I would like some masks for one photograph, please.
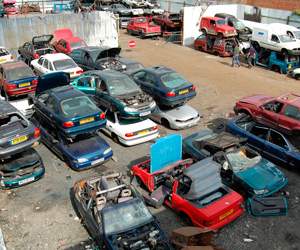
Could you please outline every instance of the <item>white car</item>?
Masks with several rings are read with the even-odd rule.
[[[36,74],[41,75],[57,71],[62,71],[70,74],[70,77],[73,78],[80,76],[83,72],[83,70],[74,62],[72,58],[64,54],[60,53],[55,53],[57,54],[47,54],[42,56],[38,59],[31,61],[31,66],[33,67]]]
[[[296,80],[300,80],[300,68],[297,68],[293,70],[292,75]]]
[[[143,143],[149,141],[153,140],[158,137],[159,133],[157,124],[149,119],[142,120],[130,119],[120,119],[118,113],[116,112],[107,111],[106,114],[107,121],[106,126],[107,127],[101,130],[115,141],[127,146],[131,146]]]
[[[300,41],[300,30],[297,28],[293,26],[285,24],[277,23],[273,23],[269,25],[274,29],[282,31],[280,32],[288,35],[292,38],[298,41]]]
[[[11,61],[13,61],[13,57],[8,50],[3,47],[0,47],[0,64]]]

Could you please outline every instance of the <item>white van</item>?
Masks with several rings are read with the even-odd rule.
[[[280,32],[288,35],[294,39],[297,39],[295,40],[300,41],[300,30],[297,28],[293,26],[285,24],[279,23],[273,23],[269,26],[276,30],[280,30]]]
[[[276,26],[269,24],[265,24],[258,27],[254,27],[253,30],[252,35],[252,39],[251,39],[255,44],[257,46],[261,47],[275,51],[281,52],[285,54],[298,55],[300,55],[300,40],[297,40],[288,35],[287,32],[282,29],[276,28]]]

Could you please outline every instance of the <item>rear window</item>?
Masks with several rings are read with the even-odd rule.
[[[287,116],[297,120],[300,120],[300,113],[298,108],[294,106],[290,105],[287,105],[284,111],[284,114]]]
[[[172,89],[174,88],[178,88],[183,86],[187,84],[187,81],[181,76],[177,73],[173,72],[169,73],[167,73],[161,76],[161,80],[164,86],[165,86]]]
[[[223,19],[218,20],[216,21],[217,25],[225,25],[225,20]]]
[[[10,69],[5,72],[6,74],[6,79],[10,81],[12,81],[22,79],[29,77],[33,77],[34,75],[33,71],[29,67],[25,66],[27,67],[18,67]]]
[[[9,55],[9,53],[6,49],[2,48],[0,48],[0,56],[4,56]]]
[[[91,101],[89,97],[85,96],[81,96],[64,100],[63,100],[60,104],[63,115],[67,118],[72,118],[80,116],[84,116],[88,115],[92,113],[99,112],[99,110],[95,104]]]
[[[63,59],[65,60],[61,60],[55,61],[53,62],[54,68],[57,70],[63,70],[75,68],[77,67],[76,63],[71,59]]]

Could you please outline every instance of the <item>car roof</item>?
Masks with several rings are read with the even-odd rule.
[[[4,70],[8,70],[13,69],[17,67],[30,67],[26,64],[24,63],[26,62],[20,61],[14,61],[10,62],[7,62],[3,64],[1,64],[1,66]]]
[[[296,106],[299,108],[300,108],[300,95],[299,95],[292,93],[287,93],[289,94],[282,95],[276,98],[278,101],[282,101],[289,104]]]
[[[84,93],[78,90],[72,86],[71,85],[67,85],[65,86],[57,87],[49,90],[49,91],[58,101],[62,100],[75,97],[82,96],[86,96]]]
[[[176,72],[172,69],[164,66],[156,66],[152,67],[149,67],[141,70],[144,70],[152,73],[158,75],[160,75],[171,72]]]
[[[48,54],[41,56],[44,58],[50,61],[53,61],[67,59],[71,59],[70,57],[62,53],[57,53],[53,54]]]
[[[3,100],[0,100],[0,119],[2,115],[6,115],[6,114],[14,112],[15,114],[16,112],[19,113],[19,111],[12,105],[8,102]]]

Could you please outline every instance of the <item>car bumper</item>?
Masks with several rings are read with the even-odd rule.
[[[89,160],[89,161],[83,163],[79,163],[75,161],[75,160],[69,163],[71,168],[74,170],[79,171],[88,169],[101,165],[110,159],[113,155],[113,151],[110,151],[110,152],[103,156],[104,157],[98,158],[99,159],[93,161]]]
[[[132,146],[143,143],[153,140],[157,138],[159,134],[158,130],[157,132],[153,133],[154,134],[145,135],[145,136],[134,139],[126,139],[119,137],[119,142],[124,145],[127,146]]]
[[[151,108],[140,111],[134,112],[127,112],[123,111],[123,114],[122,112],[121,117],[126,119],[135,118],[133,119],[140,118],[145,118],[149,116],[154,110],[156,106],[154,108],[150,109]]]
[[[6,149],[1,149],[0,147],[0,158],[5,158],[17,153],[18,153],[25,150],[26,149],[30,148],[34,144],[38,142],[40,138],[36,138],[27,141],[15,146],[10,147]]]
[[[170,123],[170,127],[173,129],[179,129],[177,130],[182,129],[189,128],[197,125],[200,120],[200,116],[197,117],[189,121],[183,122],[173,121],[175,122]]]
[[[68,136],[75,136],[84,133],[92,132],[97,130],[103,127],[105,127],[106,123],[106,120],[103,120],[95,122],[92,123],[79,126],[71,127],[73,128],[67,129],[63,128],[64,133]]]
[[[275,193],[279,191],[283,188],[288,184],[288,180],[286,177],[283,182],[275,188],[266,193],[265,193],[261,195],[255,195],[258,197],[265,197],[270,196]]]
[[[40,179],[44,176],[45,172],[45,169],[42,163],[41,164],[40,168],[32,173],[25,176],[12,178],[1,178],[1,187],[5,189],[8,189],[20,187],[34,182]]]
[[[158,36],[162,35],[161,34],[161,32],[146,32],[148,33],[143,33],[144,38],[145,37]]]
[[[6,90],[6,92],[8,96],[15,96],[27,94],[32,93],[34,93],[36,88],[34,87],[30,87],[26,88],[11,90]]]
[[[162,98],[164,99],[157,100],[157,102],[163,104],[161,105],[170,106],[176,106],[176,105],[184,103],[188,101],[196,96],[196,92],[195,92],[188,93],[190,94],[180,96],[176,96],[172,98]]]

